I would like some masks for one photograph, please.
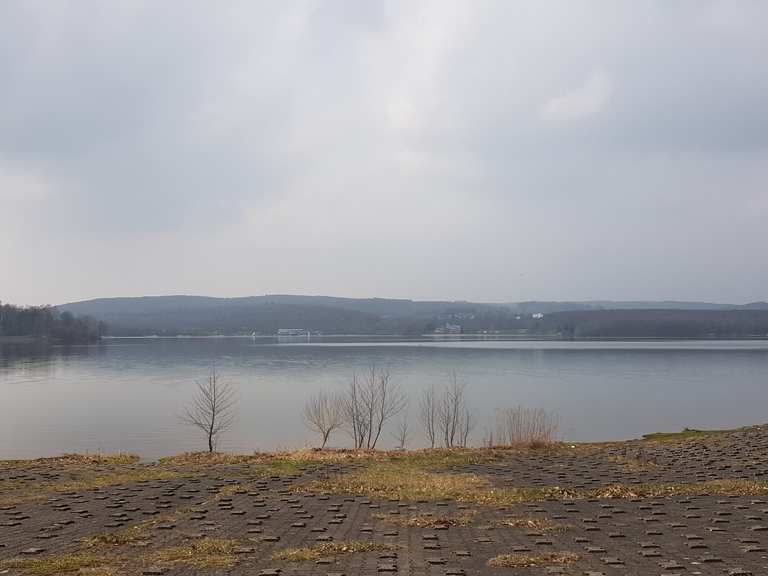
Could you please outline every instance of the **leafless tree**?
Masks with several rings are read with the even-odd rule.
[[[469,409],[465,405],[459,426],[459,445],[466,448],[468,445],[469,436],[476,424],[475,420],[471,414]]]
[[[465,385],[459,382],[456,372],[452,371],[450,378],[450,383],[445,387],[437,408],[437,416],[438,428],[445,447],[463,446],[467,445],[469,435],[474,425],[465,397]]]
[[[309,398],[304,406],[303,415],[305,422],[310,429],[316,432],[321,436],[322,440],[321,448],[325,447],[331,434],[342,426],[344,413],[344,399],[340,396],[336,394],[329,394],[322,390]]]
[[[396,448],[399,450],[405,450],[410,440],[409,424],[407,415],[406,413],[398,423],[396,430],[392,435],[396,442]]]
[[[186,409],[185,415],[181,417],[183,422],[201,429],[207,436],[209,452],[213,452],[216,447],[218,436],[230,428],[234,422],[236,398],[234,389],[228,384],[220,381],[215,365],[213,365],[208,379],[203,382],[197,382],[197,393],[192,406]]]
[[[368,421],[366,417],[366,411],[363,398],[363,391],[356,374],[354,374],[350,382],[344,397],[342,407],[344,424],[353,441],[354,448],[360,449],[364,446],[367,435],[367,427]]]
[[[346,394],[344,405],[344,421],[348,431],[352,437],[356,448],[375,449],[381,435],[383,428],[387,421],[401,412],[406,407],[406,398],[398,386],[391,381],[390,373],[385,370],[379,370],[375,365],[371,365],[364,381],[360,382],[354,375]]]
[[[436,443],[437,424],[438,408],[434,385],[430,387],[422,391],[422,393],[419,404],[419,421],[424,430],[426,437],[430,444],[430,448],[434,448]]]

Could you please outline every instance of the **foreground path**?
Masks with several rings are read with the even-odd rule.
[[[756,427],[730,433],[661,442],[638,442],[528,450],[431,451],[402,454],[306,453],[298,455],[176,459],[151,466],[104,458],[0,463],[0,574],[117,574],[392,575],[550,574],[621,575],[710,574],[738,576],[768,574],[768,428]]]

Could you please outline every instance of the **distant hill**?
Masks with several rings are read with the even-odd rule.
[[[327,334],[423,334],[445,325],[458,326],[465,334],[482,331],[572,337],[587,337],[593,334],[639,336],[668,333],[672,319],[680,325],[670,332],[687,336],[718,334],[751,335],[762,325],[749,320],[768,310],[768,303],[758,302],[742,305],[687,302],[631,302],[609,301],[567,302],[528,302],[495,304],[460,301],[422,301],[376,298],[360,299],[323,296],[275,295],[229,298],[179,295],[96,299],[59,305],[57,309],[105,322],[111,335],[248,334],[275,334],[279,328],[300,328]],[[681,325],[682,312],[688,313]]]
[[[357,299],[316,296],[266,295],[262,296],[231,298],[219,298],[195,296],[167,296],[124,298],[104,298],[71,303],[58,306],[60,310],[93,317],[107,323],[111,335],[244,334],[256,333],[273,334],[280,328],[302,328],[317,332],[336,334],[396,334],[419,333],[433,330],[437,323],[462,319],[470,321],[480,315],[508,316],[512,313],[507,306],[458,302],[436,302],[393,299]]]

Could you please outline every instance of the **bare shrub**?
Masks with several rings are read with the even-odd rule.
[[[303,417],[307,426],[312,430],[320,435],[322,443],[320,448],[325,448],[331,434],[342,426],[344,421],[344,398],[336,394],[329,394],[322,390],[308,398],[303,410]]]
[[[234,389],[227,383],[220,382],[218,373],[214,364],[207,380],[203,382],[197,382],[197,394],[191,407],[187,408],[185,415],[180,418],[185,423],[198,428],[206,434],[209,453],[214,451],[220,434],[231,428],[235,418],[235,407],[236,401]]]
[[[343,420],[356,448],[375,449],[384,426],[390,419],[398,414],[405,408],[407,401],[406,397],[397,384],[393,383],[389,372],[385,370],[379,370],[375,365],[371,365],[365,378],[362,382],[354,375],[344,397]]]
[[[490,445],[543,445],[550,444],[556,441],[557,434],[559,427],[559,417],[554,413],[550,413],[540,408],[526,408],[520,405],[514,408],[501,409],[497,411],[495,430],[488,433]]]
[[[430,449],[436,446],[437,432],[438,405],[434,386],[431,386],[423,391],[419,402],[419,415],[418,413],[419,422],[424,430],[425,435],[430,445]]]
[[[474,421],[471,415],[465,399],[465,385],[459,382],[455,370],[450,377],[450,382],[445,388],[437,406],[437,425],[445,447],[467,446],[469,435],[474,427]]]

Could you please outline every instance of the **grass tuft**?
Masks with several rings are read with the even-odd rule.
[[[556,552],[536,554],[525,554],[521,553],[505,554],[494,557],[488,560],[487,565],[491,567],[501,567],[518,568],[548,566],[557,566],[571,564],[579,560],[580,556],[572,552],[564,551]]]
[[[500,526],[533,530],[544,532],[564,532],[572,528],[571,525],[555,522],[547,518],[529,517],[510,517],[504,519],[499,522]]]
[[[375,514],[374,517],[388,523],[406,527],[427,528],[432,528],[436,526],[466,526],[471,524],[477,511],[465,511],[464,513],[450,516],[437,516],[430,514],[418,514],[409,516],[385,514]]]
[[[311,546],[299,548],[285,548],[274,553],[271,558],[276,561],[296,562],[315,561],[325,558],[348,554],[358,553],[391,551],[399,548],[399,546],[393,544],[379,543],[371,541],[348,541],[344,542],[332,542],[322,543]]]
[[[183,564],[200,568],[225,568],[234,565],[238,559],[236,551],[241,545],[237,540],[231,539],[213,538],[209,537],[191,541],[185,544],[164,548],[151,553],[143,558],[147,561],[154,564]]]

